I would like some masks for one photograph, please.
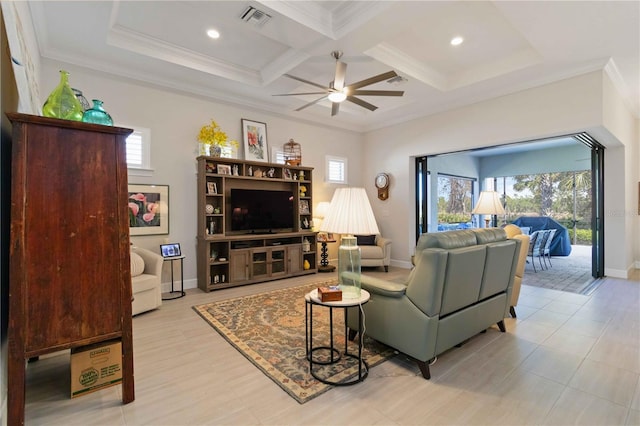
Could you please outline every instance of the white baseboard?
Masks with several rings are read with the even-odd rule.
[[[627,279],[630,275],[630,273],[631,269],[627,270],[622,270],[607,268],[605,266],[605,276],[609,277]]]
[[[184,282],[184,290],[190,289],[197,288],[197,279],[193,278],[195,279],[185,279]],[[171,291],[171,283],[169,282],[163,282],[161,285],[162,293],[166,293]],[[180,290],[180,284],[179,279],[174,282],[173,289],[175,291]]]

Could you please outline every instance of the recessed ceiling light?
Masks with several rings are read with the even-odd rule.
[[[220,33],[217,30],[213,29],[209,29],[208,31],[207,29],[207,34],[210,38],[214,39],[218,39],[220,37]]]
[[[460,36],[455,36],[457,37],[452,38],[450,44],[454,46],[457,46],[463,43],[464,39],[464,38]]]

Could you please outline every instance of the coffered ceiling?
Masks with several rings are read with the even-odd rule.
[[[537,86],[595,70],[606,69],[636,116],[640,110],[640,2],[554,1],[244,1],[32,1],[30,5],[41,56],[249,107],[257,108],[303,120],[359,131],[365,131]],[[366,101],[378,107],[374,112],[349,102],[341,103],[339,115],[331,117],[331,102],[326,99],[300,111],[294,110],[320,97],[316,95],[272,96],[278,94],[319,91],[317,87],[286,77],[285,73],[328,87],[335,74],[335,61],[330,52],[337,50],[344,52],[342,59],[347,65],[345,85],[392,70],[403,78],[398,81],[382,81],[366,88],[373,90],[403,90],[403,97],[361,96]],[[217,40],[208,38],[205,31],[214,28],[221,34]],[[465,39],[458,47],[449,43],[455,35]],[[248,20],[241,17],[250,6],[256,9]]]

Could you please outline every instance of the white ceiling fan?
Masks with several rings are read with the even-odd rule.
[[[328,86],[324,86],[299,77],[288,74],[283,74],[287,77],[313,86],[322,89],[322,91],[297,93],[282,94],[274,95],[275,96],[324,95],[323,96],[296,109],[297,112],[326,99],[330,100],[332,104],[331,116],[335,116],[338,112],[340,103],[346,100],[372,111],[376,110],[377,106],[371,104],[357,97],[358,96],[403,96],[404,91],[370,90],[359,90],[362,88],[397,76],[396,71],[389,71],[345,86],[345,80],[347,63],[339,61],[342,55],[342,51],[335,51],[330,54],[336,59],[336,69],[334,79]]]

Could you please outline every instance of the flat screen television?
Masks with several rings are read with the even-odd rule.
[[[231,216],[231,231],[238,233],[258,233],[291,232],[294,227],[294,211],[293,207],[294,201],[293,192],[285,190],[270,190],[236,189],[232,188],[230,192]]]

